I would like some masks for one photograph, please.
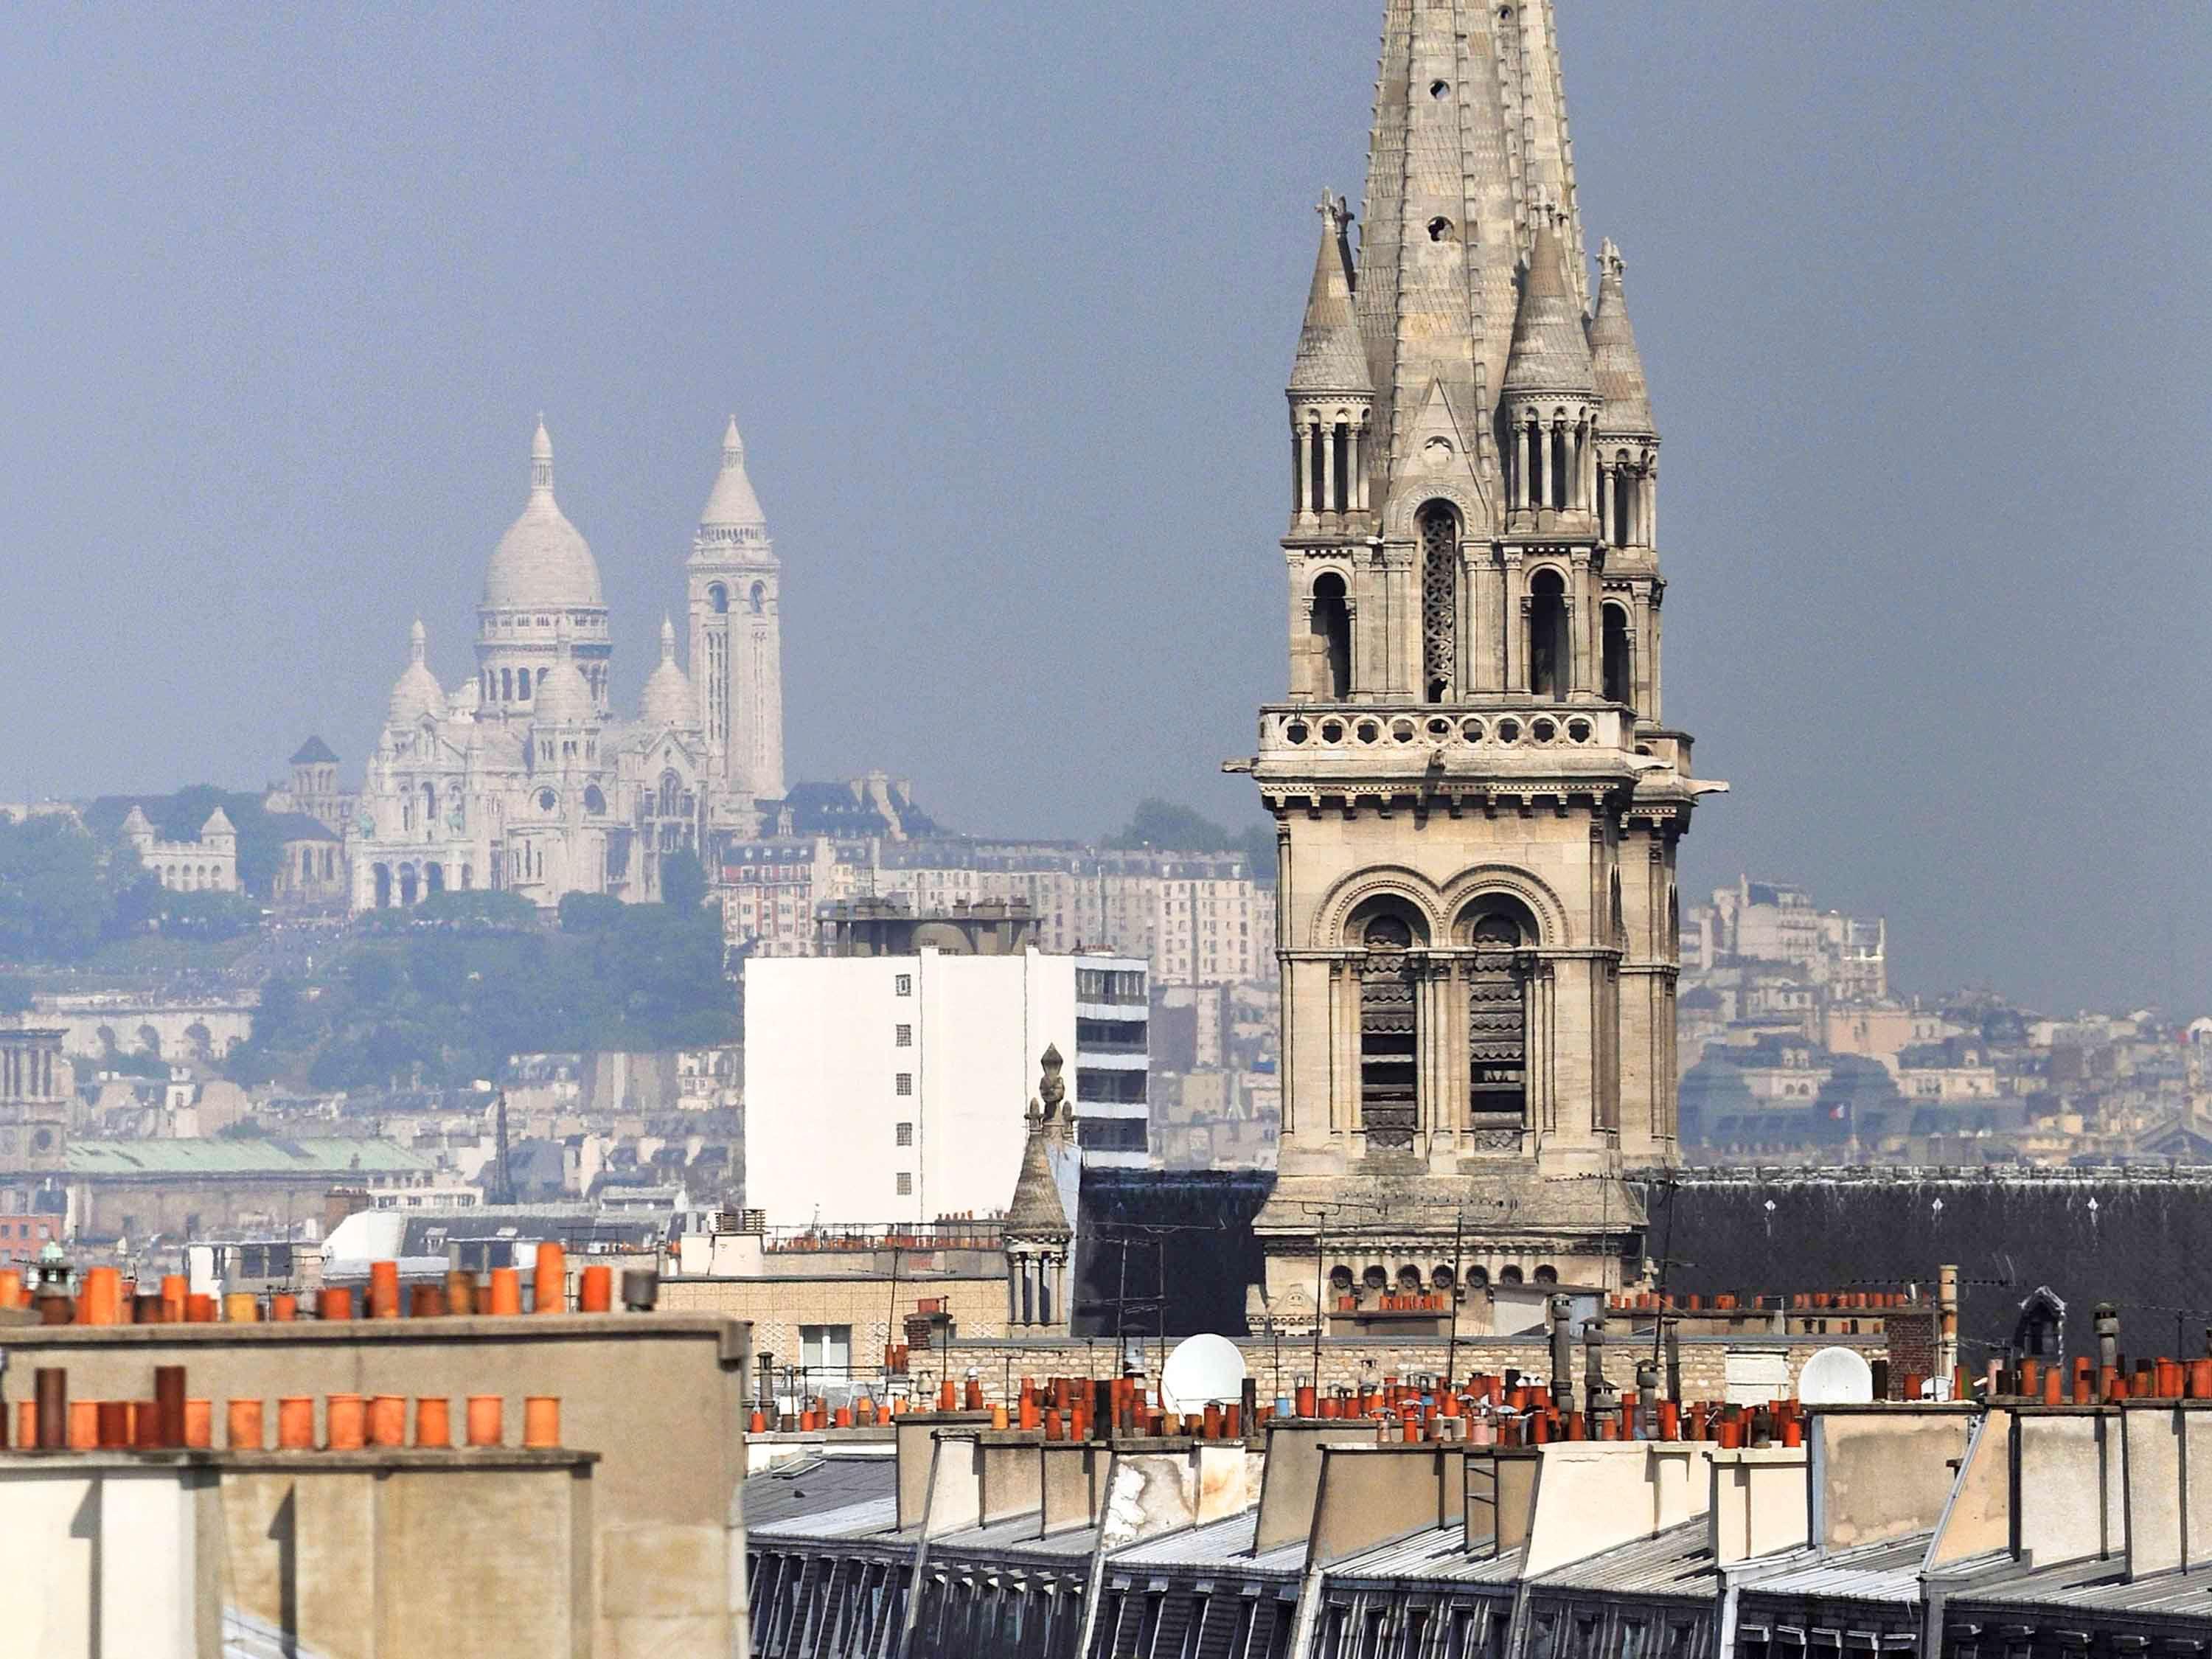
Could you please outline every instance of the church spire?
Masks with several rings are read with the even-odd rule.
[[[1432,480],[1443,410],[1474,449],[1480,491],[1494,501],[1498,478],[1490,427],[1509,352],[1516,306],[1516,278],[1542,201],[1558,204],[1571,290],[1580,299],[1580,235],[1572,161],[1557,58],[1552,0],[1522,0],[1504,8],[1472,0],[1388,0],[1369,159],[1357,292],[1358,314],[1376,382],[1375,495],[1385,511],[1389,492],[1410,480]]]

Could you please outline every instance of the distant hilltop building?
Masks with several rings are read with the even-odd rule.
[[[218,805],[202,824],[193,842],[162,840],[141,808],[133,804],[122,825],[123,838],[137,852],[143,866],[163,887],[181,891],[239,891],[236,830],[228,816]]]
[[[573,890],[644,902],[659,898],[660,855],[687,849],[708,857],[715,834],[755,835],[783,798],[779,568],[733,417],[686,568],[688,669],[678,661],[677,626],[664,619],[658,664],[645,680],[633,718],[615,712],[609,617],[591,547],[556,501],[551,441],[541,420],[532,444],[527,503],[491,554],[478,612],[475,677],[450,690],[428,669],[426,631],[417,621],[356,811],[351,879],[355,910],[412,904],[435,892],[487,887],[516,892],[547,907]]]

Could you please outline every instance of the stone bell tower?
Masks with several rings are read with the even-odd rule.
[[[1690,775],[1690,738],[1662,724],[1654,483],[1658,439],[1610,244],[1593,318],[1550,1],[1389,0],[1358,255],[1345,204],[1325,196],[1318,254],[1290,381],[1289,700],[1263,708],[1251,772],[1279,828],[1279,946],[1284,984],[1284,1114],[1278,1187],[1259,1220],[1268,1280],[1253,1309],[1281,1322],[1311,1307],[1318,1273],[1331,1325],[1350,1330],[1382,1294],[1495,1281],[1619,1285],[1641,1272],[1643,1214],[1619,1171],[1674,1158],[1675,848],[1705,784]]]

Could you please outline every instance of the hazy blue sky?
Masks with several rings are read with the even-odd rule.
[[[595,548],[616,619],[617,696],[635,699],[733,408],[784,563],[787,746],[795,777],[890,769],[949,823],[982,832],[1094,833],[1154,793],[1243,822],[1250,787],[1214,768],[1254,742],[1254,705],[1282,690],[1283,385],[1310,263],[1319,188],[1360,189],[1381,1],[944,6],[813,0],[801,7],[55,9],[17,18],[0,72],[1,798],[265,781],[310,730],[359,768],[418,612],[445,681],[465,677],[483,561],[524,498],[532,416],[546,411],[565,508]],[[2212,13],[2203,6],[1565,4],[1562,44],[1588,234],[1620,241],[1662,432],[1668,714],[1735,793],[1703,808],[1686,860],[1692,890],[1749,869],[1889,916],[1905,983],[1988,982],[2051,1003],[2212,1005],[2205,823],[2212,340],[2207,303]]]

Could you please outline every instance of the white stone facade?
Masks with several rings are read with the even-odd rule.
[[[781,794],[780,663],[774,626],[775,561],[732,424],[692,556],[690,633],[696,665],[705,650],[718,669],[711,695],[677,663],[675,625],[664,620],[659,662],[645,683],[635,719],[613,712],[608,613],[592,550],[555,500],[551,444],[541,422],[532,447],[529,500],[489,560],[478,617],[476,677],[451,690],[427,666],[427,638],[419,621],[356,806],[352,852],[352,907],[356,910],[412,904],[434,892],[490,888],[516,892],[544,907],[574,891],[647,902],[659,898],[661,856],[681,849],[706,854],[714,830],[755,833],[763,805]],[[767,610],[766,644],[746,629],[741,680],[731,678],[720,652],[734,590],[747,619],[757,595]],[[700,548],[740,548],[743,557],[711,566],[720,583],[699,578]]]
[[[123,825],[123,835],[139,856],[143,866],[166,888],[176,890],[239,891],[236,831],[227,814],[218,806],[200,828],[198,839],[191,842],[161,841],[141,809],[133,805]]]

